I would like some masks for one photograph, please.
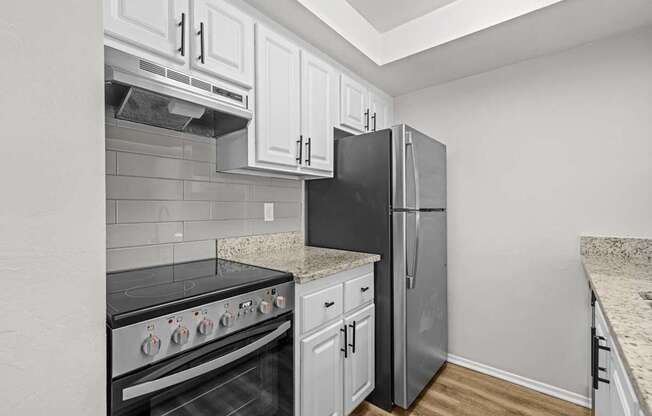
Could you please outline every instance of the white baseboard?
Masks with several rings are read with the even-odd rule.
[[[483,373],[537,391],[587,408],[591,408],[591,403],[590,398],[545,383],[530,379],[499,369],[451,354],[448,354],[448,362]]]

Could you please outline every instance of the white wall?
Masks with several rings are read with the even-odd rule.
[[[101,2],[80,0],[61,0],[48,2],[7,1],[2,3],[0,22],[0,118],[2,149],[0,153],[0,187],[2,193],[0,209],[0,414],[28,416],[53,415],[87,416],[105,414],[105,230],[102,37]]]
[[[588,336],[587,285],[579,262],[579,234],[652,236],[652,27],[618,37],[398,97],[395,102],[397,119],[439,139],[448,145],[450,353],[586,396],[588,392]]]
[[[176,132],[110,119],[106,128],[107,234],[107,269],[111,271],[196,260],[216,256],[216,239],[221,238],[293,231],[301,231],[301,208],[303,181],[247,175],[216,173],[216,143],[214,139],[182,135]],[[265,202],[274,203],[274,221],[263,221],[263,206]]]

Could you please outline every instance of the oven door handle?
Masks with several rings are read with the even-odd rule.
[[[164,377],[125,388],[122,393],[124,401],[150,394],[163,389],[189,380],[208,373],[233,362],[263,347],[283,335],[291,328],[291,322],[284,322],[274,331],[249,344],[242,348],[224,355],[220,357],[192,368]]]

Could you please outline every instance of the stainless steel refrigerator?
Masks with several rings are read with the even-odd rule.
[[[446,149],[444,145],[406,125],[398,125],[393,128],[366,134],[339,138],[335,142],[335,177],[330,179],[308,181],[306,187],[307,216],[306,221],[307,242],[311,245],[381,254],[381,261],[375,264],[376,344],[376,387],[368,400],[389,411],[393,404],[406,408],[410,406],[446,360],[448,339],[447,320],[446,171]]]

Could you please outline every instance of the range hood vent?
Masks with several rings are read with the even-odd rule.
[[[164,67],[105,46],[105,105],[116,118],[191,134],[217,138],[226,134],[247,128],[253,114],[248,108],[248,97],[244,94]]]

